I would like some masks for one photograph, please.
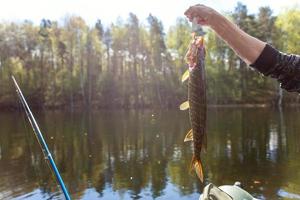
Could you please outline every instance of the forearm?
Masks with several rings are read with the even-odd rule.
[[[288,55],[280,52],[271,46],[249,35],[243,31],[234,24],[220,14],[216,14],[214,18],[212,18],[211,28],[234,50],[241,59],[242,59],[249,65],[265,75],[277,79],[280,83],[281,87],[291,92],[300,92],[300,55]]]
[[[211,20],[211,28],[235,51],[238,56],[248,64],[250,64],[254,63],[259,56],[263,50],[266,44],[266,43],[259,40],[249,35],[242,30],[236,25],[223,16],[218,13],[214,15],[214,16]]]
[[[268,44],[257,39],[249,35],[243,31],[236,25],[230,21],[213,9],[204,5],[198,4],[191,7],[185,11],[185,14],[192,22],[195,18],[199,24],[209,26],[234,50],[239,57],[252,67],[267,76],[277,79],[280,83],[282,88],[286,89],[288,91],[300,92],[300,55],[289,55],[280,52]]]

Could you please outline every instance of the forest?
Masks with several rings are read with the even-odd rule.
[[[31,106],[43,108],[65,108],[69,109],[80,108],[169,108],[176,107],[187,98],[187,86],[181,83],[181,76],[187,67],[184,58],[189,43],[191,39],[191,24],[183,16],[177,19],[174,25],[165,30],[161,20],[150,14],[144,23],[134,13],[130,13],[127,19],[120,18],[108,26],[102,24],[101,19],[97,20],[93,26],[88,25],[81,16],[67,16],[60,22],[42,19],[40,25],[36,25],[27,20],[20,22],[0,22],[0,108],[10,108],[19,106],[11,78],[11,74],[15,76]],[[207,51],[206,58],[207,86],[208,103],[212,105],[222,105],[253,104],[276,105],[281,97],[284,105],[300,104],[299,94],[284,92],[275,80],[260,74],[247,65],[210,29],[206,29],[205,42]],[[256,14],[249,13],[245,5],[238,3],[233,11],[225,14],[242,29],[251,35],[269,43],[282,52],[300,54],[300,8],[288,8],[275,17],[270,7],[260,7]]]

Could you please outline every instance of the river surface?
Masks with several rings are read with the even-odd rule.
[[[33,111],[67,187],[73,199],[105,199],[109,200],[118,199],[168,199],[177,200],[198,199],[204,185],[200,183],[193,172],[189,174],[189,167],[192,155],[192,148],[191,143],[184,143],[183,139],[190,126],[187,112],[165,110],[125,111],[98,111],[89,112]],[[209,108],[208,113],[208,146],[207,153],[202,155],[205,173],[205,184],[211,182],[217,185],[232,184],[236,181],[241,181],[246,190],[254,196],[261,199],[300,199],[300,109],[288,109],[281,112],[267,108]],[[48,166],[27,120],[22,112],[8,112],[0,111],[0,199],[63,199],[62,194]]]

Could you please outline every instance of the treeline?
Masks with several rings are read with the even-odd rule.
[[[14,75],[17,79],[26,96],[32,105],[43,107],[64,107],[71,108],[82,107],[105,108],[121,108],[174,107],[186,98],[187,94],[186,87],[181,84],[180,76],[186,69],[184,58],[188,44],[191,38],[191,28],[189,22],[183,18],[179,18],[176,23],[165,33],[162,22],[156,17],[152,15],[148,16],[146,23],[141,23],[135,14],[130,13],[127,20],[120,19],[105,28],[99,19],[94,26],[88,26],[82,18],[77,16],[66,17],[62,23],[43,19],[39,27],[28,21],[20,23],[0,23],[0,107],[18,106],[10,75]],[[282,97],[284,103],[300,103],[297,95],[282,93],[276,81],[260,76],[235,55],[233,51],[212,32],[208,31],[206,36],[207,56],[207,81],[209,104],[255,103],[268,103],[275,104]],[[257,14],[249,14],[245,5],[239,3],[234,11],[228,16],[244,30],[250,34],[272,44],[279,49],[291,53],[300,53],[299,36],[300,10],[296,8],[288,10],[278,16],[273,16],[270,7],[261,7]]]

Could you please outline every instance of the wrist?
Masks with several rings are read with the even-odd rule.
[[[214,30],[220,37],[224,39],[223,37],[229,33],[227,32],[233,31],[232,29],[236,28],[231,26],[234,25],[225,17],[219,13],[216,12],[216,14],[212,15],[210,28]]]
[[[220,22],[221,24],[223,20],[224,21],[223,17],[224,18],[221,14],[216,11],[213,10],[210,17],[210,21],[209,25],[213,30],[217,30],[220,24]]]

